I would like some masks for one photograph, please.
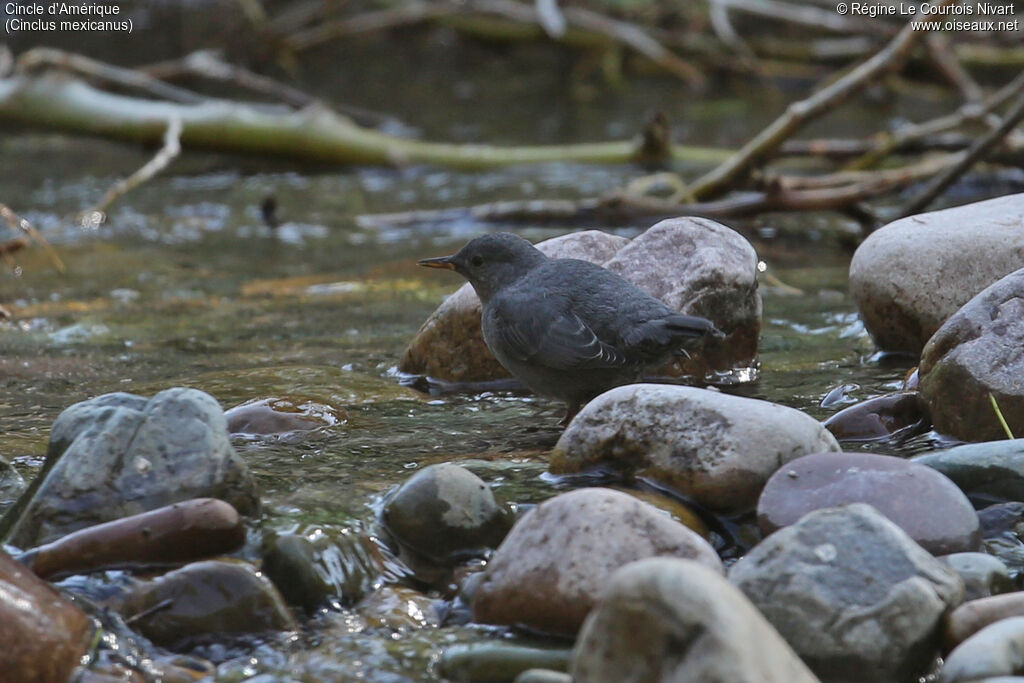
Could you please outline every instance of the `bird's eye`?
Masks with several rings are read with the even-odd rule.
[[[479,267],[483,265],[483,258],[478,255],[471,257],[471,265],[475,267]]]

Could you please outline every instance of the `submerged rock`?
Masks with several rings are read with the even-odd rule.
[[[857,249],[850,266],[850,291],[859,308],[866,327],[882,350],[920,352],[928,340],[954,312],[983,289],[1007,274],[1024,266],[1024,194],[1017,194],[938,211],[906,217],[885,226],[871,234]]]
[[[440,626],[441,620],[437,601],[412,588],[395,585],[384,585],[363,597],[355,608],[357,612],[370,627],[409,630]]]
[[[483,553],[485,549],[497,547],[512,526],[512,514],[497,503],[490,489],[484,481],[468,470],[452,463],[444,463],[423,468],[400,486],[384,503],[381,519],[388,532],[398,544],[438,564],[450,565],[462,558]]]
[[[614,570],[630,562],[648,557],[663,556],[691,559],[715,571],[722,572],[721,562],[712,547],[696,533],[651,506],[623,493],[608,489],[586,488],[559,495],[541,504],[519,521],[491,559],[473,598],[474,619],[481,623],[525,625],[539,631],[568,635],[574,635]]]
[[[936,431],[967,441],[983,441],[1005,439],[1007,435],[992,404],[993,398],[1013,434],[1024,434],[1024,335],[1024,267],[997,281],[978,294],[952,315],[932,337],[923,351],[919,368],[921,393],[930,408]]]
[[[254,634],[270,631],[295,630],[297,624],[273,584],[248,563],[235,561],[212,560],[194,563],[137,586],[123,599],[120,610],[142,634],[157,644],[173,648],[182,646],[208,635]]]
[[[954,483],[933,469],[896,457],[863,453],[825,453],[805,456],[789,462],[770,478],[759,500],[757,509],[759,526],[765,535],[795,523],[809,512],[856,502],[869,504],[899,526],[916,542],[933,554],[945,554],[979,549],[981,542],[978,518],[970,502]]]
[[[601,598],[584,623],[574,649],[571,670],[574,680],[596,683],[619,683],[623,681],[677,681],[747,683],[812,683],[818,680],[745,596],[719,574],[687,559],[653,558],[632,563],[614,572]]]
[[[902,392],[868,399],[837,412],[823,422],[824,426],[840,441],[869,441],[912,436],[930,429],[930,417],[926,406],[917,392]]]
[[[869,505],[858,503],[847,506],[815,511],[763,540],[731,568],[729,579],[746,594],[813,671],[824,681],[840,683],[902,683],[925,670],[937,652],[939,623],[944,613],[963,599],[963,584],[956,574],[915,543],[905,532]]]
[[[447,647],[438,660],[438,670],[445,680],[460,681],[471,681],[475,683],[506,683],[513,680],[518,681],[524,672],[541,668],[548,670],[556,669],[563,670],[567,668],[570,652],[567,648],[545,648],[491,641]]]
[[[263,571],[274,583],[290,604],[301,606],[311,612],[327,604],[335,603],[341,606],[351,606],[375,588],[388,573],[388,561],[372,538],[353,529],[311,525],[289,530],[268,531],[264,534],[263,549]]]
[[[783,464],[804,454],[840,450],[835,438],[816,420],[797,410],[765,401],[733,396],[714,391],[673,385],[637,384],[613,389],[595,398],[576,416],[557,443],[551,458],[551,471],[557,473],[577,472],[596,467],[609,467],[626,476],[644,476],[662,482],[714,510],[728,512],[752,510],[767,479]]]
[[[552,258],[576,258],[602,265],[684,313],[706,316],[730,336],[723,341],[709,340],[689,361],[658,370],[656,374],[705,374],[710,370],[723,370],[750,365],[756,357],[761,315],[761,301],[757,289],[757,256],[749,242],[737,232],[704,218],[678,218],[662,221],[631,241],[599,231],[576,232],[536,244],[537,248]],[[455,382],[473,382],[505,378],[509,375],[496,361],[483,340],[480,324],[480,303],[468,283],[450,297],[427,319],[404,353],[398,369],[411,374],[421,374]]]
[[[6,511],[26,489],[26,484],[23,478],[17,470],[9,463],[0,458],[0,514]]]
[[[30,547],[87,527],[193,498],[206,497],[224,499],[245,516],[257,513],[259,505],[255,482],[244,461],[235,452],[229,442],[223,410],[211,396],[195,389],[175,388],[161,392],[151,399],[122,393],[104,395],[69,407],[55,421],[44,468],[23,499],[5,516],[0,528],[9,529],[8,542],[19,547]]]
[[[1009,501],[1024,501],[1024,439],[1016,439],[964,445],[915,457],[913,461],[937,470],[955,482],[964,492],[974,495],[981,495]]]
[[[232,436],[250,437],[263,436],[284,436],[299,432],[306,432],[343,423],[347,418],[345,411],[313,401],[288,398],[266,398],[252,400],[226,410],[225,415],[229,432]]]
[[[87,615],[23,565],[0,549],[0,644],[0,680],[13,682],[54,683],[66,683],[89,649],[93,632],[92,623]]]

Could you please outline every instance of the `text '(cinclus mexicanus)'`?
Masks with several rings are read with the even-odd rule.
[[[453,270],[468,279],[482,303],[482,329],[485,342],[500,363],[534,392],[566,402],[568,408],[562,424],[568,424],[583,403],[612,387],[639,381],[646,367],[666,363],[673,355],[686,354],[681,349],[686,340],[707,336],[725,336],[707,319],[678,312],[605,268],[580,259],[551,259],[525,240],[511,233],[497,233],[475,238],[454,255],[421,260],[418,265]]]

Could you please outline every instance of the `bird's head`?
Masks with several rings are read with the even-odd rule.
[[[422,266],[453,270],[468,280],[484,304],[501,288],[513,283],[547,260],[546,256],[526,240],[511,233],[494,233],[475,238],[454,255],[421,260],[417,263]]]

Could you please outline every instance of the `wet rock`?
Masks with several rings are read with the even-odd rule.
[[[582,628],[573,653],[571,671],[575,680],[593,683],[618,683],[622,681],[728,681],[732,683],[811,683],[817,680],[782,638],[742,593],[717,573],[686,559],[654,558],[631,563],[616,572]]]
[[[948,651],[953,649],[976,633],[989,625],[1005,619],[1024,616],[1024,592],[1009,592],[968,601],[959,606],[948,615],[944,625],[943,640],[944,648]]]
[[[708,369],[722,371],[751,364],[757,355],[762,306],[757,279],[757,254],[748,241],[737,232],[710,219],[694,217],[681,217],[661,221],[622,247],[604,266],[683,313],[702,316],[713,321],[728,337],[721,340],[706,340],[690,360],[679,363],[685,373],[703,376]]]
[[[677,499],[655,491],[645,491],[613,487],[616,490],[620,490],[669,514],[671,518],[694,531],[706,539],[710,539],[710,532],[704,519],[690,506]]]
[[[971,503],[955,484],[933,469],[896,457],[863,453],[824,453],[801,457],[786,464],[769,479],[759,500],[757,508],[759,526],[765,535],[795,523],[809,512],[856,502],[869,504],[899,526],[916,542],[935,555],[977,550],[981,543],[978,518]]]
[[[721,562],[709,544],[697,534],[650,506],[626,494],[608,489],[586,488],[559,495],[541,504],[519,521],[493,556],[475,593],[473,604],[475,620],[482,623],[501,624],[522,624],[539,631],[569,635],[575,633],[613,572],[624,564],[647,557],[668,556],[693,560],[715,571],[721,572]]]
[[[1024,673],[1024,617],[1013,617],[996,622],[984,628],[954,649],[947,658],[939,676],[940,683],[960,683],[977,682],[994,677]]]
[[[872,398],[848,407],[834,414],[822,423],[840,441],[869,441],[912,436],[927,431],[931,424],[927,408],[917,392],[903,392],[894,394]]]
[[[437,601],[409,587],[394,585],[384,585],[367,595],[356,605],[356,610],[368,626],[380,628],[412,630],[428,627],[439,627],[441,622]]]
[[[334,528],[321,525],[307,525],[295,529],[271,531],[264,534],[262,570],[274,583],[289,603],[301,606],[310,612],[331,602],[341,606],[351,606],[374,588],[388,573],[388,559],[378,545],[367,535],[348,528]]]
[[[507,378],[509,374],[492,355],[483,339],[480,322],[481,304],[471,286],[467,283],[444,301],[423,324],[403,354],[399,367],[402,372],[425,375],[451,381],[468,382]],[[552,258],[575,258],[601,264],[611,258],[617,250],[627,243],[627,239],[598,231],[592,230],[573,233],[538,243],[536,247]]]
[[[919,369],[921,395],[930,408],[936,431],[967,441],[998,440],[1008,438],[991,403],[994,399],[1013,434],[1024,434],[1024,355],[1020,351],[1024,346],[1024,267],[1002,278],[979,293],[951,316],[931,338],[922,353]]]
[[[471,681],[475,683],[503,683],[514,680],[522,673],[537,668],[567,670],[570,651],[566,648],[547,648],[505,643],[498,641],[486,641],[449,647],[441,655],[438,665],[439,672],[446,680],[461,681]]]
[[[26,489],[26,484],[23,478],[17,470],[10,464],[0,459],[0,514],[7,510]]]
[[[765,482],[781,465],[804,454],[840,450],[833,436],[816,420],[799,411],[773,403],[689,387],[649,384],[637,384],[612,389],[593,400],[577,415],[556,444],[550,463],[552,473],[577,472],[598,466],[613,469],[627,476],[644,476],[662,482],[714,510],[724,512],[742,512],[753,508]]]
[[[1001,560],[1007,567],[1016,584],[1020,585],[1024,568],[1024,502],[1010,502],[991,505],[978,511],[979,522],[985,551]]]
[[[988,496],[998,499],[1016,501],[1024,500],[1024,438],[966,445],[915,457],[913,461],[930,467],[940,472],[952,480],[964,491],[969,494]]]
[[[179,647],[207,635],[253,634],[270,631],[294,630],[297,626],[284,601],[271,582],[245,562],[213,560],[194,563],[168,573],[152,581],[142,583],[123,599],[118,609],[138,631],[157,644],[172,648]]]
[[[54,683],[65,683],[88,650],[92,639],[93,628],[88,616],[76,606],[61,596],[47,583],[36,576],[27,568],[0,549],[0,644],[0,680],[13,682]]]
[[[440,564],[452,564],[459,559],[482,553],[485,549],[497,547],[511,527],[513,520],[511,514],[497,503],[490,489],[484,481],[470,471],[451,463],[427,466],[404,483],[386,500],[381,515],[381,520],[390,534],[401,546]]]
[[[1018,194],[939,211],[907,217],[889,224],[871,234],[857,249],[850,266],[850,292],[859,307],[864,323],[881,349],[919,353],[928,340],[953,313],[980,291],[1005,275],[1024,266],[1024,195]]]
[[[274,435],[281,436],[333,426],[345,421],[347,417],[344,411],[313,401],[284,398],[265,398],[250,401],[226,410],[225,415],[229,432],[232,436],[250,437]]]
[[[1005,564],[998,558],[984,552],[964,552],[940,556],[939,560],[958,573],[965,585],[965,600],[970,601],[989,596],[1015,591],[1016,587]]]
[[[732,567],[729,579],[744,592],[822,681],[846,682],[901,683],[927,669],[938,646],[938,628],[942,614],[962,600],[963,584],[956,574],[915,543],[906,533],[869,505],[857,504],[811,512],[794,525],[781,529],[762,541]]]
[[[223,411],[211,396],[195,389],[173,388],[162,392],[150,399],[122,393],[105,395],[69,407],[55,421],[44,468],[27,493],[0,523],[0,532],[10,528],[8,542],[20,547],[30,547],[87,527],[193,498],[204,497],[219,498],[233,505],[243,516],[258,512],[258,499],[255,482],[244,461],[235,452],[229,443]]]
[[[216,555],[229,553],[241,548],[245,541],[245,530],[238,512],[229,504],[223,501],[207,498],[191,500],[83,529],[31,550],[18,559],[30,566],[37,575],[44,578],[118,567],[141,567],[180,564]]]

